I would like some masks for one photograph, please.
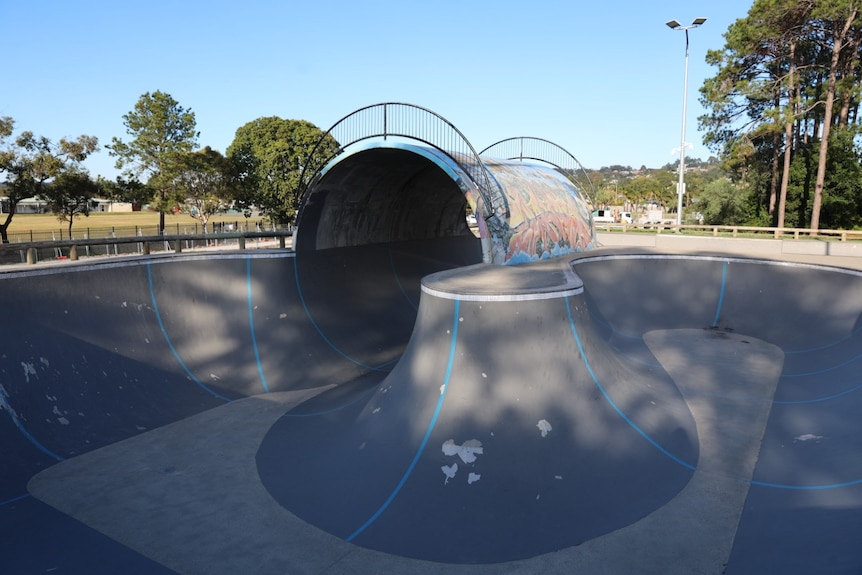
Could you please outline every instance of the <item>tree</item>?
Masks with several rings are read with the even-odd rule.
[[[186,154],[180,161],[181,168],[176,183],[177,189],[184,194],[185,200],[181,205],[181,210],[201,222],[203,232],[207,233],[207,225],[211,216],[226,209],[230,204],[234,187],[233,175],[229,160],[220,153],[207,146],[202,150]]]
[[[750,213],[744,195],[740,193],[736,185],[727,178],[723,178],[713,181],[706,185],[699,196],[698,211],[703,215],[704,223],[712,225],[736,225],[746,223]]]
[[[57,175],[50,184],[48,184],[38,196],[47,201],[49,209],[57,216],[59,221],[68,223],[68,231],[71,239],[73,220],[81,215],[89,216],[90,200],[99,194],[99,185],[92,180],[87,172],[77,169],[69,169]]]
[[[849,40],[852,38],[851,29],[857,19],[859,12],[855,0],[829,0],[820,2],[819,10],[831,31],[832,39],[832,45],[823,115],[823,124],[815,188],[815,195],[813,201],[810,228],[819,229],[820,214],[823,198],[823,189],[826,176],[827,155],[833,118],[833,108],[836,97],[838,78],[842,65],[842,51],[846,53],[846,47],[854,44]],[[858,55],[854,53],[850,57],[854,61],[858,61]]]
[[[297,193],[303,168],[318,141],[324,136],[324,132],[309,122],[302,120],[287,120],[276,117],[263,117],[243,125],[237,130],[234,140],[227,150],[227,156],[246,171],[246,182],[254,184],[253,193],[242,198],[242,203],[245,207],[252,203],[271,219],[279,223],[291,223],[295,217],[299,199]],[[314,160],[324,161],[335,154],[339,144],[328,134],[325,140],[316,150]],[[253,189],[247,185],[246,190]]]
[[[845,130],[858,135],[859,79],[862,75],[859,61],[862,26],[859,21],[858,0],[756,0],[746,16],[732,24],[725,35],[726,42],[723,50],[710,50],[706,61],[720,68],[715,77],[707,80],[701,89],[701,101],[710,112],[700,118],[702,127],[707,129],[706,144],[720,149],[727,165],[732,166],[735,180],[751,193],[754,220],[759,220],[761,209],[772,215],[772,225],[785,226],[785,216],[798,222],[809,219],[811,228],[839,225],[859,209],[842,199],[848,197],[848,188],[828,175],[836,167],[829,157],[833,152],[851,165],[838,167],[847,174],[852,171],[852,154],[833,147],[846,145],[846,137],[833,138],[831,132]],[[850,210],[851,214],[839,214],[833,209],[823,212],[827,220],[821,221],[821,208],[827,203]]]
[[[44,136],[38,137],[28,130],[23,132],[12,142],[8,141],[14,131],[14,121],[8,117],[0,118],[0,173],[5,174],[4,189],[8,199],[9,210],[4,221],[0,226],[0,242],[8,244],[8,229],[14,217],[18,203],[25,198],[38,196],[43,193],[47,182],[69,171],[82,172],[81,163],[92,153],[98,150],[98,139],[91,136],[83,135],[74,140],[62,139],[56,144]]]
[[[176,184],[178,176],[182,169],[181,162],[184,154],[188,154],[196,147],[198,135],[194,113],[189,109],[184,108],[168,94],[157,91],[142,95],[132,111],[123,116],[124,125],[132,140],[126,143],[115,137],[107,147],[111,156],[117,157],[116,168],[125,170],[124,174],[131,179],[146,179],[146,184],[154,193],[151,202],[160,214],[159,232],[164,233],[164,213],[181,203],[182,199],[177,192]]]

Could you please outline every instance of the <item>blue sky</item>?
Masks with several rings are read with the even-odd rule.
[[[478,151],[504,138],[527,135],[559,143],[590,170],[614,164],[657,167],[676,161],[681,140],[685,35],[664,25],[673,18],[685,24],[702,15],[709,21],[691,32],[686,141],[694,145],[685,155],[709,158],[697,128],[699,86],[717,71],[703,63],[706,50],[722,48],[728,25],[747,14],[753,0],[622,1],[538,0],[533,2],[366,0],[295,1],[101,0],[0,0],[6,65],[0,96],[0,116],[12,116],[18,131],[27,129],[55,140],[85,134],[97,136],[102,147],[116,137],[129,141],[122,120],[143,93],[162,90],[195,113],[200,143],[225,152],[239,126],[263,116],[308,120],[324,130],[359,107],[392,100],[426,107],[452,122]],[[85,163],[92,175],[115,176],[114,161],[104,148]]]

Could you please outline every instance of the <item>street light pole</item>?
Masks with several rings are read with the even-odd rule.
[[[685,65],[682,116],[682,128],[680,150],[679,179],[678,184],[677,225],[682,225],[682,211],[683,197],[685,190],[684,174],[685,166],[684,160],[685,158],[687,102],[688,69],[689,49],[689,36],[688,31],[703,24],[708,19],[701,17],[694,19],[691,25],[683,26],[676,20],[667,21],[666,25],[674,30],[681,30],[685,32],[686,43],[685,46]]]

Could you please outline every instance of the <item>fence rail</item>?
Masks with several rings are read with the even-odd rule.
[[[596,223],[596,231],[611,232],[638,232],[662,234],[669,233],[721,237],[769,237],[773,239],[808,239],[848,241],[862,240],[862,230],[843,230],[796,228],[785,228],[718,225],[696,225],[668,223],[640,224],[612,223]]]
[[[108,256],[141,254],[145,255],[159,251],[180,253],[184,250],[219,248],[223,249],[230,248],[242,250],[264,247],[276,247],[284,249],[290,246],[293,230],[276,229],[268,231],[246,231],[208,234],[194,233],[136,236],[85,238],[8,243],[0,244],[0,264],[24,263],[34,264],[40,261],[62,259],[76,260],[83,256]]]

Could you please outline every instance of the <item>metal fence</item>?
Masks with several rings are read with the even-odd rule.
[[[157,225],[152,229],[136,227],[131,233],[122,233],[129,230],[112,229],[105,233],[96,233],[97,237],[86,237],[88,232],[83,232],[77,237],[58,239],[49,232],[47,239],[36,239],[34,233],[34,241],[15,241],[0,245],[0,264],[36,263],[48,260],[76,260],[87,257],[145,255],[161,252],[171,252],[178,253],[191,250],[206,250],[280,248],[292,247],[293,228],[289,227],[274,227],[263,229],[236,229],[231,224],[219,226],[218,231],[205,234],[194,230],[195,226],[177,227],[178,233],[158,234],[145,231],[157,232]]]

